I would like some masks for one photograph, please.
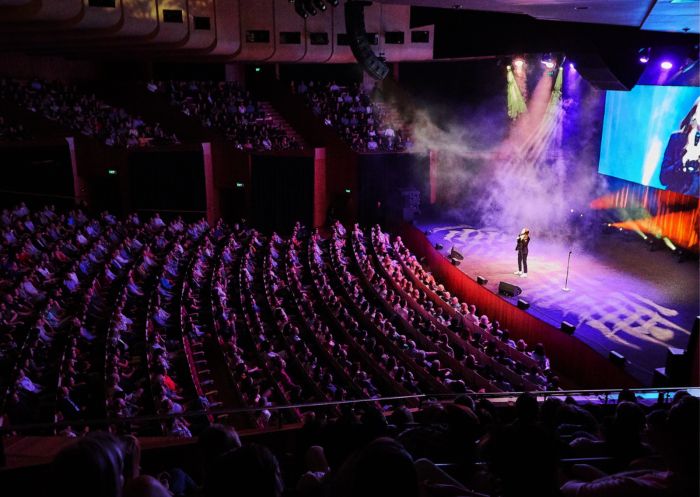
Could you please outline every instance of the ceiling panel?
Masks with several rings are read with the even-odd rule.
[[[647,30],[670,31],[682,32],[684,28],[688,28],[688,32],[698,33],[700,0],[515,0],[375,0],[381,3],[396,3],[427,7],[448,8],[513,13],[529,15],[537,19],[599,24],[607,24],[640,27]]]
[[[667,0],[657,0],[653,8],[642,27],[644,30],[657,31],[700,33],[700,0],[683,0],[679,1]]]

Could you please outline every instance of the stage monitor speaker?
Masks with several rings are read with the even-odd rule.
[[[518,299],[517,306],[518,308],[523,310],[527,310],[530,306],[529,302],[523,299]]]
[[[435,244],[435,249],[437,250],[441,250],[445,247],[442,244],[438,243]]]
[[[571,54],[570,59],[574,61],[578,73],[595,87],[601,89],[608,90],[627,91],[632,89],[636,84],[646,66],[639,62],[638,50],[634,47],[620,48],[615,47],[608,50],[603,50],[598,53],[579,53]]]
[[[663,388],[672,386],[669,378],[666,374],[666,368],[656,368],[654,371],[652,381],[652,387],[657,388]]]
[[[455,266],[459,266],[461,262],[460,261],[460,260],[450,257],[450,262]]]
[[[515,285],[503,281],[499,283],[499,294],[500,294],[512,297],[518,296],[522,293],[522,289]]]
[[[569,335],[573,335],[575,331],[576,327],[576,326],[568,322],[564,321],[563,320],[560,326],[561,331]]]
[[[610,351],[609,354],[609,360],[615,364],[615,365],[624,367],[626,363],[626,359],[623,355],[616,351]]]
[[[454,248],[454,245],[451,249],[450,253],[450,257],[456,259],[460,261],[464,260],[464,259],[463,255]]]
[[[679,386],[687,384],[690,379],[690,366],[689,357],[684,350],[672,347],[667,348],[666,364],[665,365],[666,373],[672,385]]]
[[[477,283],[480,285],[485,285],[488,283],[488,279],[485,278],[481,276],[477,276],[476,279]]]
[[[369,1],[348,0],[345,5],[345,24],[352,52],[358,62],[369,75],[378,80],[384,79],[389,73],[389,69],[385,62],[374,54],[371,47],[369,38],[365,28],[364,15],[364,7],[369,6],[373,3]]]

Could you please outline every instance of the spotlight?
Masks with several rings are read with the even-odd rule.
[[[665,60],[660,64],[661,68],[665,70],[669,70],[673,67],[673,63],[667,60]]]
[[[313,0],[313,4],[322,12],[326,11],[327,7],[325,4],[324,0]]]
[[[643,48],[639,50],[639,62],[643,63],[644,64],[648,63],[650,59],[650,48]]]
[[[297,14],[304,19],[307,19],[309,16],[309,14],[304,7],[303,3],[301,0],[297,0],[299,1],[294,2],[294,9]]]
[[[330,5],[334,7],[337,7],[339,4],[339,0],[327,0]]]
[[[522,68],[524,64],[524,60],[520,58],[516,58],[513,62],[513,66],[517,69],[521,69]]]
[[[318,12],[314,6],[314,2],[311,0],[304,0],[304,8],[311,16],[315,16]]]
[[[574,63],[572,62],[573,63],[569,63],[569,67],[572,71],[576,71]]]
[[[551,54],[552,53],[547,53],[542,56],[541,62],[547,69],[551,69],[554,68],[555,64],[554,60]]]

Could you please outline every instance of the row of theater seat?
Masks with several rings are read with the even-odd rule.
[[[275,410],[270,407],[319,402],[418,394],[456,394],[479,390],[492,392],[557,388],[556,377],[541,359],[517,350],[506,334],[482,315],[477,326],[467,307],[435,284],[397,237],[394,242],[377,226],[365,232],[356,225],[349,231],[336,222],[328,238],[297,224],[289,237],[266,236],[249,227],[219,223],[212,228],[202,221],[186,225],[178,218],[167,224],[157,215],[144,225],[135,214],[121,222],[106,214],[92,220],[79,211],[66,220],[49,209],[34,214],[20,208],[6,215],[3,282],[11,286],[12,277],[25,274],[3,306],[3,357],[11,375],[3,399],[10,425],[34,420],[20,415],[37,403],[54,416],[66,434],[86,428],[80,419],[108,417],[118,430],[186,436],[217,420],[217,408],[256,407],[255,414],[237,414],[230,420],[240,427],[265,428],[274,423],[297,423],[304,415],[304,409]],[[72,250],[63,265],[69,275],[80,271],[81,277],[65,276],[63,283],[66,291],[56,291],[60,278],[37,290],[31,282],[40,281],[46,255],[26,253],[47,228],[62,223],[64,236],[81,240],[83,250]],[[41,301],[38,313],[10,324],[12,313]],[[129,419],[148,414],[171,415],[167,424],[139,422]],[[47,312],[56,323],[49,329],[42,325]],[[35,218],[41,227],[32,232],[25,225]],[[12,237],[8,235],[23,228],[21,238]],[[33,323],[30,333],[22,335],[25,325]]]

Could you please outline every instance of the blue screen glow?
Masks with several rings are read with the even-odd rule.
[[[698,164],[700,146],[700,132],[698,128],[700,113],[696,104],[700,95],[700,87],[659,86],[637,86],[628,92],[607,91],[606,98],[599,166],[600,173],[661,189],[668,189],[697,196],[699,179]]]

